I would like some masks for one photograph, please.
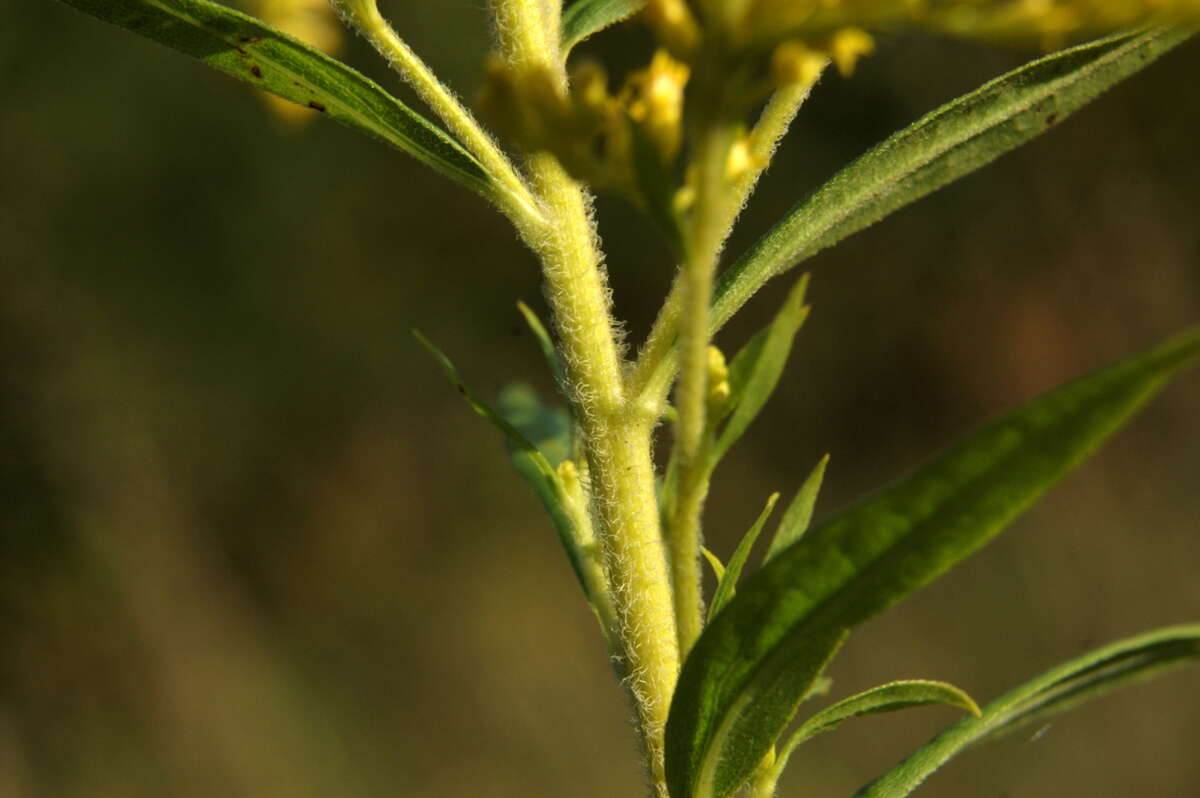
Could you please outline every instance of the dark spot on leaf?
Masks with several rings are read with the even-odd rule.
[[[238,37],[238,40],[243,43],[249,44],[253,44],[258,43],[261,39],[255,36],[247,36],[243,35]]]
[[[257,78],[262,78],[262,73],[261,68],[257,65],[251,65],[250,71],[253,76]]]
[[[307,102],[307,107],[311,108],[320,112],[325,112],[327,107],[323,104],[315,100],[311,100]]]
[[[467,392],[465,388],[462,384],[456,384],[456,388],[461,395],[466,396]]]
[[[1051,113],[1045,118],[1045,122],[1047,126],[1053,125],[1058,121],[1059,117],[1057,113]]]

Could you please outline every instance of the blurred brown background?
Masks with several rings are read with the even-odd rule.
[[[521,378],[549,390],[534,343],[522,329],[514,301],[542,304],[534,264],[495,212],[410,159],[325,121],[296,129],[274,119],[251,91],[187,59],[51,2],[0,2],[0,625],[0,797],[251,796],[610,797],[642,795],[625,702],[548,522],[508,466],[496,434],[468,411],[408,334],[416,326],[444,347],[482,394]],[[710,547],[727,555],[771,490],[792,491],[822,452],[833,453],[821,515],[897,476],[988,415],[1200,319],[1199,47],[1191,43],[1033,144],[812,261],[814,310],[778,396],[719,474],[708,523]],[[1001,539],[956,572],[860,631],[833,667],[835,698],[895,677],[947,678],[985,700],[1048,665],[1115,637],[1200,616],[1200,378],[1192,373]],[[963,757],[920,793],[948,798],[1200,795],[1200,668],[1134,689]],[[852,82],[828,77],[786,143],[731,248],[736,253],[831,171],[915,117],[1034,55],[926,38],[884,38]],[[956,717],[951,711],[923,710],[856,722],[799,750],[782,795],[845,796]],[[488,38],[480,2],[390,2],[397,28],[466,97],[475,91]],[[670,266],[652,231],[617,201],[599,202],[618,307],[639,341],[669,280]],[[762,323],[782,296],[783,282],[768,289],[721,338],[729,351]],[[645,36],[633,26],[596,43],[617,64],[644,59]],[[347,57],[391,87],[396,83],[356,41]]]

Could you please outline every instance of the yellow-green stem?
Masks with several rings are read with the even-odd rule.
[[[658,794],[666,797],[663,770],[663,732],[679,666],[672,598],[658,515],[650,435],[655,420],[627,402],[623,391],[622,369],[606,287],[585,194],[551,155],[539,154],[529,162],[537,190],[553,222],[543,238],[533,243],[543,263],[547,290],[587,446],[592,492],[600,525],[599,532],[619,622],[627,684],[634,698],[649,768]]]
[[[480,163],[496,183],[494,202],[525,235],[545,222],[525,181],[489,134],[481,127],[470,112],[396,33],[380,13],[374,2],[351,2],[347,0],[334,0],[334,4],[348,20],[388,62],[391,67],[409,84],[446,125],[450,131]]]
[[[529,169],[546,225],[521,232],[542,261],[546,287],[568,373],[568,381],[585,439],[592,496],[599,525],[598,533],[619,625],[623,672],[634,702],[648,770],[657,798],[667,798],[664,764],[664,731],[680,661],[668,570],[658,511],[650,435],[656,418],[626,399],[622,361],[588,197],[553,156],[543,152],[530,158]],[[545,0],[491,0],[502,54],[514,66],[544,69],[565,87],[567,78],[558,52],[559,18]]]
[[[546,0],[491,0],[491,8],[504,58],[514,64],[557,64],[560,15],[550,8]]]
[[[752,167],[734,183],[733,190],[736,198],[725,205],[725,217],[721,224],[723,230],[722,239],[727,238],[732,226],[761,175],[769,164],[780,139],[786,132],[799,108],[807,98],[816,82],[815,78],[810,82],[783,86],[773,94],[749,137],[749,150]],[[682,287],[677,279],[663,305],[627,382],[629,392],[650,407],[656,407],[663,401],[674,375],[676,364],[675,345],[681,308]],[[709,334],[716,331],[724,319],[714,319]]]
[[[702,630],[702,600],[700,585],[700,517],[707,484],[702,447],[706,418],[709,329],[709,312],[714,274],[724,236],[723,221],[730,195],[725,165],[733,138],[733,128],[716,119],[702,128],[695,138],[696,200],[689,218],[683,269],[677,284],[680,290],[679,356],[680,376],[676,391],[676,420],[675,455],[679,476],[678,491],[669,522],[668,536],[670,547],[674,601],[679,631],[679,648],[684,657]]]

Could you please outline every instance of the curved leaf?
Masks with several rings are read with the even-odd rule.
[[[562,57],[565,59],[573,47],[590,36],[635,14],[644,7],[646,0],[577,0],[563,12],[561,45]]]
[[[778,781],[791,755],[800,744],[817,735],[832,730],[848,719],[864,715],[891,712],[920,706],[943,705],[961,708],[976,716],[981,714],[974,700],[962,690],[945,682],[925,680],[901,680],[877,686],[833,704],[809,718],[792,734],[771,766],[766,778],[772,786]],[[773,790],[760,790],[766,794],[775,794]]]
[[[840,701],[817,713],[802,723],[789,739],[781,759],[785,757],[799,744],[819,734],[832,730],[846,720],[857,716],[890,712],[913,707],[938,704],[958,707],[966,710],[976,717],[982,712],[968,694],[953,685],[944,682],[928,680],[900,680],[875,687]]]
[[[1057,52],[1023,66],[934,111],[853,162],[795,208],[722,275],[714,291],[714,327],[722,326],[765,281],[910,203],[984,165],[1048,129],[1116,83],[1138,71],[1192,35],[1191,29],[1157,29],[1149,31],[1121,34]]]
[[[830,456],[826,453],[811,471],[786,511],[764,557],[764,565],[789,546],[797,541],[808,530]]]
[[[518,301],[517,307],[537,341],[544,358],[555,380],[556,385],[560,390],[565,391],[568,384],[564,365],[561,356],[548,331],[535,312],[523,302]]]
[[[421,345],[430,353],[464,399],[476,413],[502,432],[507,440],[514,469],[527,482],[546,509],[586,596],[591,600],[593,592],[587,576],[589,554],[585,541],[581,540],[568,508],[563,486],[554,465],[541,448],[533,443],[518,426],[481,399],[464,383],[452,361],[439,349],[415,329],[413,333]],[[569,454],[569,420],[528,405],[528,395],[520,397],[510,393],[508,397],[509,411],[518,413],[517,422],[545,442],[558,462]],[[525,407],[513,406],[517,401]]]
[[[710,561],[719,579],[718,585],[709,608],[708,619],[714,618],[736,593],[736,585],[754,544],[767,520],[772,512],[779,497],[779,493],[774,493],[768,499],[764,508],[752,526],[743,537],[730,558],[728,565],[720,567],[720,560]]]
[[[908,795],[945,762],[972,745],[1102,695],[1124,685],[1157,675],[1165,670],[1200,657],[1200,624],[1162,629],[1116,642],[1058,666],[1009,692],[986,706],[979,717],[965,719],[947,729],[899,765],[858,792],[858,798],[898,798]]]
[[[709,458],[709,468],[713,467],[743,434],[765,405],[778,383],[791,351],[796,335],[808,316],[810,308],[804,303],[808,282],[808,275],[804,275],[790,291],[781,308],[768,326],[756,334],[739,352],[730,365],[728,378],[730,394],[723,411],[730,414],[728,420],[718,435]]]
[[[746,583],[700,637],[683,667],[666,730],[666,765],[671,794],[679,798],[725,798],[742,784],[788,723],[813,674],[810,663],[827,655],[838,636],[924,585],[987,542],[1130,417],[1177,372],[1200,355],[1200,327],[1077,381],[1017,408],[973,434],[894,487],[837,516],[779,554]]]
[[[350,67],[252,17],[208,0],[63,0],[75,8],[194,57],[242,81],[315,110],[342,123],[395,146],[443,174],[490,198],[493,192],[493,182],[476,160],[447,134]]]

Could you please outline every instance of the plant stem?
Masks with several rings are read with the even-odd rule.
[[[594,509],[599,523],[599,536],[618,620],[626,684],[634,700],[646,761],[656,796],[667,798],[664,767],[664,730],[680,662],[667,562],[660,526],[650,434],[658,417],[627,401],[622,360],[588,197],[551,154],[541,153],[530,157],[529,169],[546,225],[523,234],[542,262],[547,294],[566,366],[570,391],[585,438]],[[492,0],[501,50],[513,66],[545,70],[565,87],[566,74],[558,54],[558,15],[546,13],[546,0]]]
[[[781,138],[787,131],[798,110],[810,94],[815,82],[793,84],[781,87],[772,96],[750,134],[749,145],[752,167],[733,184],[736,198],[725,205],[725,217],[720,224],[723,230],[722,241],[727,237],[737,217],[771,160]],[[629,392],[651,407],[660,404],[669,389],[677,364],[675,350],[681,308],[682,290],[681,281],[677,279],[661,309],[627,382]],[[718,317],[711,319],[710,335],[716,332],[726,319]]]
[[[621,365],[606,287],[585,194],[551,155],[541,153],[531,159],[530,168],[552,224],[536,246],[545,274],[548,300],[552,308],[579,419],[586,438],[590,473],[604,554],[620,624],[627,685],[633,695],[649,768],[658,794],[666,797],[663,769],[663,732],[679,665],[670,585],[660,530],[651,451],[651,432],[655,419],[625,401]]]
[[[526,182],[496,143],[458,99],[437,77],[423,61],[396,33],[380,13],[374,2],[349,2],[345,0],[334,0],[334,4],[371,45],[438,116],[466,149],[475,156],[498,186],[493,198],[497,205],[526,236],[530,230],[544,225],[545,221]]]
[[[679,354],[680,376],[676,391],[677,421],[675,439],[675,455],[679,476],[679,487],[671,514],[668,534],[671,557],[675,609],[679,630],[679,648],[684,657],[702,629],[702,599],[700,587],[700,517],[707,484],[702,447],[706,418],[709,329],[709,310],[714,275],[724,235],[722,221],[728,214],[729,184],[726,178],[726,162],[733,139],[733,129],[717,116],[700,124],[694,143],[694,163],[696,171],[696,199],[689,219],[684,264],[677,285],[680,290]]]
[[[559,30],[562,12],[554,13],[548,0],[491,0],[490,4],[504,57],[513,65],[558,65],[558,56]],[[560,74],[562,70],[552,69],[551,74]],[[559,75],[565,86],[565,72]]]

